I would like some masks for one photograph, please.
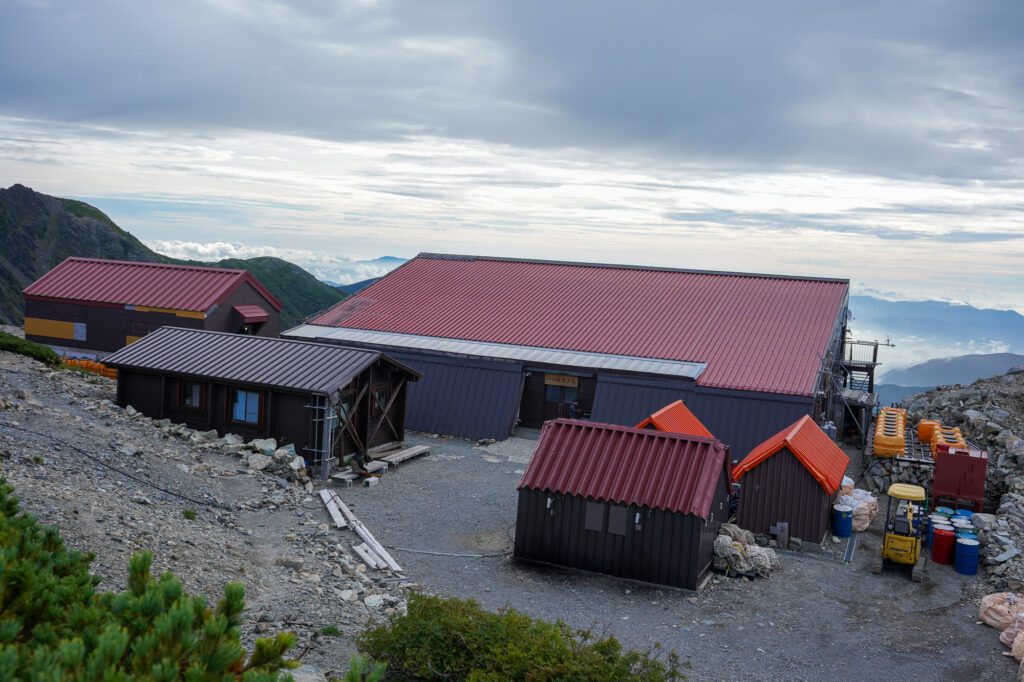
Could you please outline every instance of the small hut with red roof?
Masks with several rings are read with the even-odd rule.
[[[520,483],[514,555],[519,560],[562,566],[647,582],[696,590],[710,570],[713,557],[713,543],[719,527],[728,515],[729,471],[725,448],[719,441],[709,438],[560,418],[545,423],[531,461]]]
[[[849,458],[823,430],[807,415],[763,442],[732,469],[732,480],[740,484],[737,524],[743,528],[759,534],[766,534],[781,521],[789,524],[789,536],[817,542],[822,540],[828,528],[831,506],[850,462]]]

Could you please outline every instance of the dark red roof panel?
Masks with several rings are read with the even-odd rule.
[[[32,297],[205,312],[222,301],[243,282],[249,282],[277,311],[281,310],[281,303],[258,280],[245,270],[71,257],[61,263],[26,288],[23,294]]]
[[[840,486],[850,462],[849,458],[842,450],[809,416],[805,415],[794,424],[781,431],[754,448],[751,453],[735,466],[732,471],[733,480],[738,481],[747,472],[785,447],[789,449],[812,475],[829,495],[833,494]]]
[[[725,451],[720,441],[651,430],[565,419],[559,419],[545,423],[530,463],[518,487],[527,488],[692,514],[707,518],[720,474],[727,469]]]
[[[238,306],[233,306],[233,310],[239,313],[243,318],[245,323],[251,323],[266,322],[269,318],[269,314],[261,307],[257,305],[242,305]]]
[[[701,385],[802,395],[811,395],[833,326],[848,294],[848,281],[546,262],[423,254],[309,322],[313,324],[448,338],[705,363],[707,367],[697,381]]]
[[[682,400],[677,400],[653,414],[647,419],[638,424],[636,428],[652,428],[662,431],[687,435],[692,435],[709,438],[715,437],[685,405]]]

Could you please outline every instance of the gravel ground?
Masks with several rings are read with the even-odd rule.
[[[636,584],[612,578],[519,564],[510,558],[516,510],[516,489],[533,442],[516,438],[481,449],[465,441],[412,436],[411,441],[432,446],[432,455],[408,462],[382,478],[379,487],[344,490],[342,496],[413,577],[431,591],[476,599],[489,608],[513,607],[531,615],[613,634],[631,648],[646,649],[657,644],[676,652],[690,664],[690,679],[857,680],[895,678],[922,680],[949,679],[1005,680],[1016,675],[1016,662],[1004,656],[995,630],[977,623],[977,578],[962,576],[948,566],[930,565],[925,581],[915,585],[906,573],[893,569],[874,577],[869,564],[880,545],[880,518],[859,538],[853,561],[847,565],[818,557],[782,554],[782,568],[769,579],[713,581],[701,594]]]
[[[1017,668],[991,628],[976,624],[981,580],[956,574],[951,567],[930,566],[925,582],[917,585],[896,569],[872,576],[868,566],[879,545],[879,520],[859,540],[853,563],[847,565],[816,557],[783,554],[782,568],[769,579],[716,581],[699,594],[514,562],[510,557],[516,510],[516,486],[529,459],[533,441],[517,437],[482,448],[466,441],[410,435],[411,444],[430,444],[432,452],[384,475],[376,487],[339,488],[341,497],[397,559],[413,582],[401,585],[384,582],[382,573],[360,571],[349,550],[355,535],[325,527],[329,517],[318,500],[278,478],[240,467],[238,458],[213,445],[197,445],[158,431],[146,418],[131,418],[101,402],[113,398],[113,382],[72,372],[52,372],[22,357],[0,352],[0,428],[0,472],[14,484],[24,509],[59,527],[70,546],[97,553],[93,571],[104,575],[103,589],[123,589],[128,556],[142,548],[155,552],[154,571],[172,570],[190,589],[215,601],[230,579],[245,583],[250,611],[243,636],[248,643],[259,634],[290,628],[301,637],[296,654],[328,673],[345,669],[355,635],[367,621],[401,608],[404,586],[461,597],[473,597],[489,608],[514,607],[531,615],[613,634],[630,648],[645,649],[658,643],[689,661],[691,679],[1011,679]],[[81,455],[82,450],[121,468],[130,478]],[[325,625],[338,625],[343,637],[317,636]],[[196,509],[196,521],[183,520],[184,508]],[[283,559],[300,561],[301,568],[279,565]],[[385,598],[371,607],[364,599]],[[129,456],[117,448],[138,449]]]

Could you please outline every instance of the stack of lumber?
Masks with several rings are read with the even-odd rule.
[[[371,568],[388,570],[396,574],[401,572],[402,568],[376,539],[370,531],[359,521],[334,490],[325,489],[320,491],[320,495],[336,527],[340,529],[348,527],[355,531],[364,542],[357,545],[352,545],[353,551]]]

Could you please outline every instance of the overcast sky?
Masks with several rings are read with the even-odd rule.
[[[90,201],[139,238],[168,250],[217,254],[281,253],[331,280],[346,261],[433,251],[848,277],[856,290],[907,298],[937,298],[1024,309],[1024,2],[1003,2],[522,2],[179,0],[173,2],[0,0],[0,186],[19,182],[42,192]]]

